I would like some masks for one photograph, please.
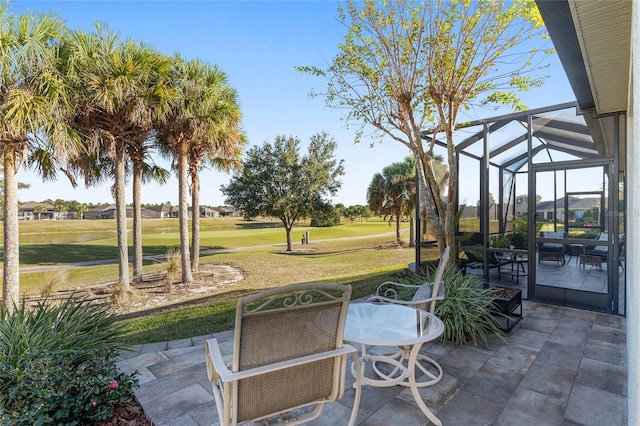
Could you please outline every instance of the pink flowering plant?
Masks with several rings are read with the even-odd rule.
[[[27,309],[23,304],[9,313],[0,309],[0,348],[7,348],[0,351],[0,424],[21,425],[46,424],[59,424],[72,425],[85,424],[111,417],[116,406],[131,400],[138,381],[134,373],[129,374],[120,372],[117,367],[118,351],[122,349],[118,337],[120,330],[108,308],[71,299],[56,305],[44,302],[34,309]]]

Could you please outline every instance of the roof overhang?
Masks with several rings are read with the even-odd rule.
[[[604,117],[613,113],[626,111],[628,106],[630,66],[631,14],[632,1],[627,0],[536,0],[539,9],[576,97],[580,111],[584,114],[586,122],[600,155],[608,157],[613,156],[613,142],[611,129],[613,125],[613,117]],[[624,159],[620,158],[620,165],[624,164]]]
[[[537,4],[577,99],[580,109],[584,112],[593,111],[597,116],[626,110],[628,102],[629,74],[630,59],[631,1],[625,0],[563,0],[559,1],[537,0]]]

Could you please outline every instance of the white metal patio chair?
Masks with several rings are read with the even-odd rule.
[[[236,425],[281,416],[287,425],[296,425],[312,420],[320,415],[324,404],[341,398],[344,392],[347,355],[351,354],[356,374],[360,374],[360,362],[355,348],[343,342],[344,325],[351,293],[351,286],[322,283],[312,283],[287,286],[264,291],[238,300],[236,315],[233,356],[231,366],[226,366],[216,339],[208,339],[206,346],[206,356],[208,375],[213,387],[213,392],[221,425]],[[354,425],[360,399],[360,386],[356,384],[354,402],[349,425]]]
[[[389,281],[382,283],[378,288],[375,295],[368,299],[368,302],[379,303],[390,303],[406,305],[435,314],[436,301],[445,299],[445,284],[442,279],[445,272],[450,254],[450,247],[445,247],[436,270],[433,282],[426,282],[422,284],[408,284]],[[426,380],[418,382],[418,387],[424,387],[434,385],[442,379],[443,371],[438,362],[420,353],[415,366],[426,375]],[[402,362],[408,360],[411,348],[402,346],[397,353],[390,356]],[[376,373],[382,377],[391,377],[398,372],[397,368],[386,375],[374,362],[373,367]],[[403,300],[405,295],[415,290],[410,300]]]

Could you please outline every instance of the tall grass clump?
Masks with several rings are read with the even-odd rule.
[[[122,329],[106,305],[91,305],[86,301],[71,297],[57,304],[46,299],[33,308],[28,307],[24,300],[12,310],[0,309],[0,424],[20,425],[47,424],[77,425],[109,418],[117,405],[129,401],[138,382],[133,374],[119,373],[116,366],[118,350],[124,348],[121,340]]]
[[[123,283],[119,283],[114,287],[111,299],[111,303],[115,306],[119,307],[128,306],[136,295],[132,289],[126,289]]]
[[[180,264],[179,253],[175,248],[170,248],[166,253],[164,267],[165,267],[166,277],[164,292],[167,293],[171,293],[173,283],[180,270]]]
[[[63,283],[67,281],[69,277],[69,271],[65,269],[57,269],[54,271],[46,275],[45,282],[43,287],[41,291],[41,297],[46,298],[50,297],[53,292],[57,288]]]

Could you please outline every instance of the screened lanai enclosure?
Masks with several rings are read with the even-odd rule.
[[[459,266],[466,272],[481,275],[486,286],[519,287],[523,297],[531,300],[624,315],[625,260],[624,255],[625,230],[624,199],[625,115],[619,113],[602,116],[579,110],[575,102],[470,122],[458,128],[454,137],[458,161],[459,182],[456,202],[460,218],[457,225],[457,252]],[[416,264],[420,264],[425,249],[433,246],[428,222],[417,214],[416,233]],[[424,132],[423,139],[435,142],[434,152],[447,146],[443,136]]]

